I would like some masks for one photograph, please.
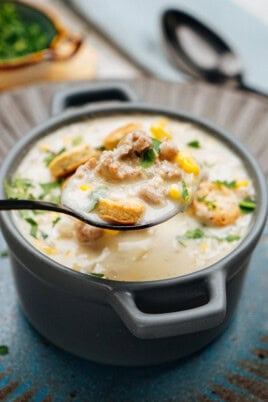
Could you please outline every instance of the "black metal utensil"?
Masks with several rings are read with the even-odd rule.
[[[93,214],[87,214],[80,211],[77,211],[65,206],[59,205],[53,203],[37,200],[4,199],[5,200],[0,200],[0,210],[39,210],[52,211],[62,213],[76,218],[84,222],[93,226],[107,229],[124,231],[129,230],[135,230],[148,228],[155,225],[159,224],[171,218],[178,213],[183,211],[186,208],[174,208],[166,213],[160,216],[157,214],[154,220],[141,222],[134,225],[124,225],[107,222],[98,219],[96,214],[96,220]]]
[[[241,90],[251,92],[267,97],[268,95],[254,88],[249,87],[244,81],[242,64],[238,56],[234,51],[218,34],[203,23],[191,15],[177,9],[167,9],[162,16],[162,31],[166,46],[173,61],[181,70],[190,75],[204,80],[211,83],[220,83]]]

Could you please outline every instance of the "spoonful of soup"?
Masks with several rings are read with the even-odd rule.
[[[48,167],[55,178],[66,177],[68,173],[68,167],[79,159],[79,166],[72,175],[65,178],[61,193],[61,205],[35,200],[4,200],[0,202],[0,209],[35,209],[52,210],[73,216],[93,226],[110,229],[123,230],[136,230],[156,225],[169,219],[175,215],[186,210],[191,203],[200,181],[200,168],[194,158],[188,150],[179,150],[172,140],[172,136],[165,128],[165,121],[152,125],[149,133],[136,124],[131,124],[122,127],[108,135],[104,140],[104,144],[98,152],[88,154],[85,147],[58,155]]]

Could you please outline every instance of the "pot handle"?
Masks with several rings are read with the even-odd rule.
[[[213,328],[221,324],[225,318],[226,312],[226,288],[225,273],[218,271],[208,277],[208,303],[198,307],[176,312],[151,314],[143,312],[139,309],[135,301],[134,295],[130,292],[120,290],[113,292],[110,302],[113,307],[127,327],[137,338],[147,339],[169,337],[187,334]]]
[[[137,93],[131,88],[127,85],[122,84],[100,83],[91,83],[80,87],[71,87],[60,91],[55,94],[52,101],[52,114],[55,115],[63,112],[66,108],[71,107],[77,107],[82,106],[88,103],[96,102],[115,101],[121,101],[134,102],[139,100]]]

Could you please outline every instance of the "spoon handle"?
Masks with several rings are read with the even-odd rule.
[[[267,101],[268,97],[268,93],[262,92],[262,91],[255,88],[249,86],[242,82],[241,82],[239,86],[236,88],[243,91],[252,93],[262,97]]]
[[[0,200],[0,210],[23,210],[27,209],[32,210],[41,210],[59,212],[74,216],[73,212],[72,211],[57,205],[57,204],[52,203],[43,201],[31,200],[6,199],[2,200]]]

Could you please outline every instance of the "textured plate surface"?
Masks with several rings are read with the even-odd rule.
[[[254,252],[251,264],[237,312],[228,329],[219,339],[203,351],[188,358],[169,365],[151,368],[117,368],[99,365],[76,358],[52,346],[32,329],[23,316],[18,305],[10,269],[8,256],[0,259],[0,345],[7,345],[10,353],[0,357],[0,401],[76,401],[131,402],[150,401],[154,402],[229,401],[239,402],[254,401],[268,401],[268,276],[267,272],[268,252],[268,229]],[[129,83],[143,99],[154,104],[160,104],[187,111],[203,117],[225,128],[242,140],[258,158],[267,176],[268,172],[268,103],[264,103],[256,98],[201,84],[177,84],[154,80],[140,79]],[[26,89],[20,89],[0,95],[0,161],[18,139],[33,126],[48,118],[50,113],[50,104],[53,93],[65,84],[44,84]],[[0,251],[4,251],[6,247],[2,237],[0,243]]]

